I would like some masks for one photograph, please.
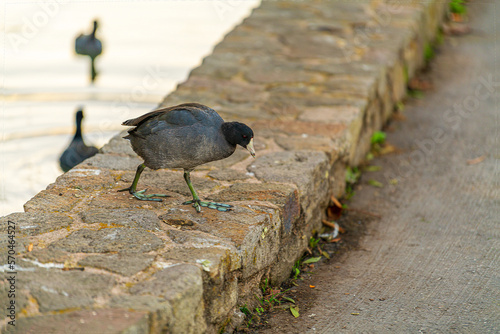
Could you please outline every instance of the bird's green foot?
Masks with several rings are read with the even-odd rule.
[[[118,190],[119,192],[126,191],[127,191],[136,198],[140,200],[149,201],[155,201],[160,202],[163,200],[159,198],[153,198],[156,197],[168,197],[168,195],[164,194],[143,194],[148,190],[146,189],[139,191],[133,191],[129,188],[125,188],[125,189]]]
[[[227,212],[230,211],[233,206],[228,204],[214,202],[210,202],[197,200],[191,200],[186,202],[182,203],[184,205],[191,204],[195,208],[197,212],[201,212],[201,207],[205,207],[223,212]]]

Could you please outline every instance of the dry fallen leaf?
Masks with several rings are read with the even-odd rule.
[[[313,285],[309,285],[310,288],[315,288],[315,286]]]
[[[320,253],[328,259],[330,259],[330,255],[325,251],[323,251]]]
[[[380,150],[378,153],[380,154],[378,155],[383,155],[393,153],[398,151],[396,150],[398,150],[396,146],[386,143]]]
[[[317,257],[312,257],[307,259],[302,262],[302,264],[307,264],[314,263],[318,262],[321,258],[321,256]]]
[[[33,250],[33,243],[30,243],[28,246],[27,251],[30,252]]]
[[[486,159],[486,155],[483,155],[479,157],[473,159],[467,160],[467,164],[470,165],[472,165],[480,163]]]
[[[371,179],[368,181],[368,185],[369,183],[370,185],[375,187],[382,188],[383,186],[384,185],[380,182],[376,180]]]
[[[451,18],[453,22],[463,22],[464,18],[462,14],[456,13],[451,13]]]
[[[392,118],[395,120],[402,121],[404,121],[408,118],[401,112],[397,112],[393,114]]]
[[[472,32],[472,29],[469,24],[462,22],[449,22],[449,23],[442,26],[444,34],[449,35],[459,36],[468,34]]]
[[[339,237],[334,239],[333,239],[329,242],[331,243],[335,243],[340,241],[342,239]]]
[[[427,91],[432,89],[433,85],[431,81],[427,79],[423,78],[419,78],[415,77],[410,80],[408,84],[409,88],[413,90]]]

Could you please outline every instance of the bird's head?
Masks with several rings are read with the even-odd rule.
[[[253,139],[254,135],[252,129],[246,125],[242,123],[236,122],[227,122],[222,125],[222,130],[225,136],[226,140],[230,143],[234,145],[239,145],[248,150],[255,159],[255,152],[253,144]]]
[[[83,107],[79,107],[76,113],[76,117],[77,121],[81,121],[84,117],[83,111]]]

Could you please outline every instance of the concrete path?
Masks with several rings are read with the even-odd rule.
[[[500,40],[498,19],[500,6],[497,2],[469,3],[472,33],[461,37],[447,37],[432,65],[430,76],[435,88],[420,100],[410,100],[405,109],[406,120],[393,122],[389,127],[388,142],[402,150],[401,154],[387,156],[374,160],[373,164],[383,167],[379,172],[365,173],[350,206],[379,214],[383,219],[368,226],[368,235],[361,240],[359,249],[325,265],[301,289],[310,289],[310,298],[298,302],[303,306],[309,303],[312,307],[301,307],[301,317],[295,321],[290,314],[278,314],[268,322],[271,328],[260,333],[500,333],[500,262],[499,126],[498,85],[493,84],[500,81],[498,62]],[[380,189],[367,185],[370,179],[381,181],[385,186]],[[398,185],[392,185],[388,182],[395,179]],[[311,290],[308,284],[317,286]]]

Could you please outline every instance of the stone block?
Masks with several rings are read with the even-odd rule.
[[[95,333],[118,334],[130,334],[149,333],[149,320],[146,312],[134,311],[121,308],[115,309],[107,309],[79,310],[62,314],[36,316],[27,318],[21,318],[17,320],[16,329],[17,333],[33,334],[40,333],[61,333],[82,334]]]
[[[23,258],[36,261],[40,263],[64,263],[70,259],[72,254],[59,249],[37,248],[36,247],[30,252],[28,252],[23,255]]]
[[[227,275],[224,281],[221,281],[214,284],[204,284],[204,299],[208,316],[208,321],[216,326],[219,324],[223,323],[230,317],[233,310],[237,308],[238,298],[238,281],[235,275]]]
[[[211,247],[219,247],[230,248],[235,246],[231,241],[203,232],[189,229],[190,226],[194,226],[196,223],[189,218],[183,219],[177,214],[170,218],[168,213],[159,217],[161,219],[167,224],[175,226],[176,227],[166,229],[166,233],[173,242],[188,247],[198,247],[202,248]],[[188,230],[182,230],[183,226],[187,226]],[[206,220],[200,220],[203,222]]]
[[[383,71],[383,64],[376,64],[372,63],[368,64],[364,62],[354,61],[344,62],[340,63],[337,61],[332,60],[330,61],[326,61],[319,63],[307,63],[303,65],[306,70],[319,72],[330,75],[332,78],[339,77],[345,78],[346,76],[351,77],[359,77],[357,76],[366,77],[366,76],[373,77],[378,77]]]
[[[172,310],[172,305],[166,300],[161,298],[148,295],[125,295],[113,295],[108,303],[107,307],[114,308],[120,308],[137,311],[146,312],[148,313],[149,323],[149,330],[144,333],[165,333],[168,326],[169,321],[172,322],[173,315]]]
[[[314,79],[319,77],[319,75],[299,69],[295,69],[291,66],[288,66],[284,64],[269,64],[267,61],[263,60],[263,62],[254,64],[245,68],[245,78],[249,81],[256,84],[287,83],[308,82],[315,81]]]
[[[63,194],[67,193],[77,198],[79,198],[93,192],[112,188],[115,182],[115,178],[109,171],[92,167],[90,168],[79,165],[58,177],[55,184],[52,184],[47,187],[47,190],[56,191]]]
[[[284,38],[284,43],[288,46],[291,56],[301,58],[313,58],[344,59],[344,54],[343,46],[344,44],[344,39],[332,34],[326,34],[319,31],[310,30],[292,34],[287,34]]]
[[[393,103],[400,101],[405,97],[406,93],[407,85],[405,71],[404,66],[399,60],[389,72],[389,81],[392,87],[392,93]]]
[[[225,181],[236,181],[248,179],[251,176],[247,173],[228,168],[221,168],[223,169],[218,169],[210,171],[208,174],[208,176],[218,180]]]
[[[99,168],[103,168],[113,170],[136,170],[139,165],[144,162],[142,158],[138,157],[137,155],[133,156],[126,155],[108,154],[103,154],[99,153],[94,156],[84,161],[82,164],[78,165],[79,168],[84,168],[84,166],[90,166]]]
[[[155,257],[154,255],[140,254],[101,254],[97,255],[91,255],[84,258],[78,262],[78,266],[91,267],[102,269],[124,276],[131,276],[137,274],[137,273],[146,269],[151,265]]]
[[[279,285],[289,277],[290,277],[292,268],[296,261],[304,254],[304,250],[308,245],[309,237],[311,229],[311,226],[308,227],[303,224],[296,232],[287,235],[283,237],[278,255],[278,259],[269,274],[271,284],[275,285]]]
[[[327,92],[332,91],[339,92],[345,95],[349,95],[356,96],[363,98],[372,98],[376,93],[376,78],[371,76],[364,76],[360,75],[356,76],[352,75],[346,75],[344,76],[337,76],[329,77],[322,85]]]
[[[274,261],[278,250],[281,226],[280,216],[277,209],[251,202],[229,202],[235,206],[231,212],[221,212],[204,208],[201,214],[194,212],[194,209],[188,210],[181,210],[177,208],[170,208],[166,214],[159,216],[166,224],[170,224],[178,227],[185,231],[200,231],[215,236],[233,244],[236,248],[241,259],[242,276],[247,277],[268,266]]]
[[[351,146],[350,145],[351,150],[349,154],[349,164],[352,166],[357,166],[364,160],[366,155],[369,151],[371,146],[371,138],[374,132],[381,128],[383,123],[384,111],[379,101],[374,99],[363,115],[363,122],[356,137],[350,137],[354,140]]]
[[[131,228],[142,228],[146,230],[154,231],[159,230],[160,226],[159,227],[160,222],[156,214],[150,210],[140,209],[117,209],[113,210],[98,208],[91,208],[91,209],[83,211],[79,214],[83,223],[90,224],[104,224],[113,227],[121,226]]]
[[[326,178],[328,162],[326,154],[322,152],[308,151],[286,151],[270,153],[257,158],[247,169],[254,174],[260,180],[268,182],[277,182],[295,184],[299,189],[301,200],[314,195],[314,183],[320,182]],[[320,180],[316,181],[316,177]]]
[[[205,92],[211,96],[219,96],[221,99],[221,103],[225,101],[238,104],[248,102],[252,103],[265,101],[266,98],[269,94],[264,90],[264,86],[252,84],[246,82],[242,82],[230,80],[225,80],[191,75],[188,81],[185,82],[179,86],[178,90],[185,90],[191,95],[193,90],[199,93],[200,91]]]
[[[241,268],[241,258],[234,247],[226,247],[222,246],[214,247],[201,247],[197,244],[192,246],[185,246],[172,248],[162,253],[161,258],[170,261],[191,263],[200,267],[209,279],[215,281],[224,281],[226,275],[230,272]]]
[[[57,249],[72,253],[105,253],[109,252],[128,253],[145,253],[165,246],[164,241],[151,233],[140,229],[122,228],[104,228],[99,230],[83,229],[73,232],[68,236],[53,243],[48,247],[51,249]]]
[[[225,189],[211,197],[212,200],[225,202],[228,201],[255,201],[270,202],[274,204],[280,209],[281,217],[282,227],[286,233],[290,233],[295,222],[300,217],[300,207],[298,191],[295,187],[289,185],[274,183],[236,183],[229,188]]]
[[[325,207],[328,203],[329,193],[328,185],[331,183],[330,163],[326,154],[322,152],[308,151],[287,151],[271,153],[256,159],[254,163],[248,167],[249,171],[253,172],[258,179],[267,182],[273,182],[292,183],[298,186],[301,207],[304,214],[304,219],[303,224],[320,223],[322,212],[319,208]],[[297,227],[302,231],[303,227]]]
[[[148,280],[140,282],[130,288],[130,293],[139,296],[155,296],[168,301],[171,305],[172,315],[163,331],[170,333],[188,334],[191,333],[203,333],[206,328],[206,323],[203,317],[204,310],[203,297],[203,283],[201,269],[196,266],[187,264],[177,264],[164,269],[156,273]]]
[[[345,154],[344,150],[340,152],[341,146],[338,141],[326,137],[305,134],[301,135],[293,135],[289,136],[283,135],[277,135],[274,139],[277,144],[284,149],[288,151],[296,151],[307,150],[322,151],[326,153],[331,161],[335,161],[339,155]]]
[[[182,262],[195,265],[202,269],[204,285],[203,285],[205,305],[205,309],[209,316],[209,322],[216,324],[220,320],[228,315],[232,309],[236,306],[238,293],[237,288],[237,279],[234,271],[241,268],[242,261],[240,256],[234,246],[226,247],[221,245],[215,246],[203,247],[198,244],[185,245],[170,249],[161,254],[161,258],[168,263],[175,263]]]
[[[11,313],[7,309],[11,304],[11,300],[15,300],[15,313],[19,315],[21,311],[27,307],[29,298],[26,293],[26,290],[19,287],[18,282],[13,281],[9,282],[10,275],[6,272],[2,272],[0,275],[0,302],[2,306],[4,312],[1,316],[1,319],[5,319]],[[14,298],[9,298],[10,294],[12,297],[12,293],[16,294]],[[9,317],[9,321],[11,320]]]
[[[298,119],[302,121],[309,122],[336,123],[340,123],[349,124],[352,122],[357,120],[362,112],[362,110],[354,106],[344,105],[345,106],[338,105],[340,106],[330,106],[310,107],[304,108]]]
[[[192,70],[190,75],[211,77],[219,79],[230,79],[238,74],[241,70],[245,58],[241,55],[236,53],[220,53],[210,55],[203,59],[202,65]]]
[[[73,193],[69,192],[70,191],[58,192],[55,188],[50,190],[44,190],[40,192],[27,202],[24,204],[24,208],[25,212],[34,213],[38,213],[42,212],[47,213],[64,213],[69,212],[84,198],[81,196],[75,197]]]
[[[214,49],[214,54],[234,52],[240,52],[246,55],[266,55],[273,54],[280,55],[288,51],[289,48],[285,44],[281,42],[278,37],[263,33],[255,32],[251,34],[238,34],[240,35],[232,34],[226,35],[222,43],[218,44]]]
[[[104,298],[109,296],[115,284],[115,278],[109,276],[77,271],[63,271],[55,269],[51,270],[37,268],[32,271],[20,271],[18,275],[18,286],[28,289],[31,296],[36,299],[40,312],[59,311],[74,308],[80,308],[92,306],[98,298]]]
[[[61,214],[41,212],[35,212],[25,213],[19,212],[21,213],[14,213],[0,218],[0,229],[3,233],[8,231],[8,222],[11,221],[11,226],[15,226],[16,236],[32,236],[53,231],[60,229],[69,227],[72,223],[73,219],[65,214]]]
[[[267,137],[272,137],[280,134],[293,135],[305,135],[320,136],[328,138],[336,138],[342,135],[346,129],[346,125],[338,123],[329,124],[327,123],[313,122],[277,120],[270,120],[266,121],[258,121],[252,122],[251,126],[255,133],[258,133]]]

